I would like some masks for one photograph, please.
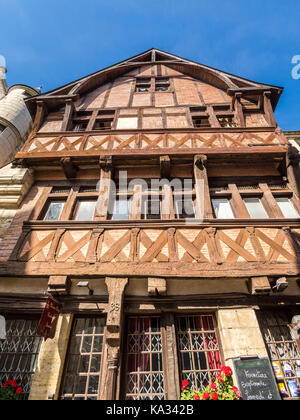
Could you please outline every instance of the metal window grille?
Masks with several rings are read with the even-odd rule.
[[[181,373],[181,380],[188,380],[192,389],[200,390],[209,384],[221,368],[221,360],[220,351],[214,317],[211,315],[198,315],[194,316],[178,316],[176,319],[176,330],[180,369]]]
[[[163,400],[165,396],[164,393],[164,379],[162,349],[162,342],[160,318],[156,317],[130,317],[128,320],[128,329],[126,357],[127,380],[126,387],[126,400]]]
[[[64,375],[62,383],[61,394],[60,398],[66,400],[98,400],[103,345],[105,326],[105,318],[76,318],[73,325]]]
[[[24,399],[27,399],[29,395],[33,375],[35,371],[38,356],[41,342],[41,338],[36,336],[36,333],[38,325],[38,320],[22,319],[6,319],[6,340],[0,340],[0,384],[14,378],[19,385],[23,388]]]
[[[257,312],[260,325],[274,371],[280,393],[283,398],[296,398],[300,399],[300,352],[296,341],[293,337],[291,331],[290,319],[285,311],[260,311]]]

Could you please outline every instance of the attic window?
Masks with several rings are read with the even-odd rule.
[[[237,127],[237,125],[234,120],[234,117],[232,116],[226,116],[218,115],[217,118],[221,126],[221,127],[226,128],[232,128]]]
[[[140,78],[136,80],[136,89],[135,91],[139,93],[145,93],[149,92],[151,85],[151,79],[149,78]]]
[[[192,116],[192,119],[194,128],[210,128],[211,126],[209,121],[209,117],[207,116]]]
[[[155,91],[158,92],[165,92],[169,91],[170,84],[169,79],[170,78],[156,78],[155,83]]]
[[[114,120],[115,115],[115,111],[113,110],[101,110],[99,113],[99,114],[96,119],[95,124],[93,128],[95,130],[110,130],[112,127]]]
[[[6,127],[4,125],[0,124],[0,132],[4,131]]]
[[[78,132],[85,131],[87,127],[88,123],[86,122],[76,122],[74,127],[74,131]]]

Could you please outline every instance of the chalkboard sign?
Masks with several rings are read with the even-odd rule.
[[[277,385],[271,365],[268,358],[248,358],[242,359],[235,359],[234,364],[235,370],[238,380],[239,389],[242,394],[242,400],[281,400]]]

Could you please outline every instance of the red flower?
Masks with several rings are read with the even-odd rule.
[[[199,395],[195,395],[194,400],[200,400],[200,399]]]
[[[212,392],[212,396],[211,394],[213,400],[218,400],[218,395],[215,391],[213,394]]]
[[[2,383],[2,387],[6,388],[8,384],[9,383],[6,382]]]
[[[17,395],[18,393],[19,395],[23,393],[23,391],[22,387],[18,387],[16,391]]]
[[[204,400],[208,400],[210,397],[209,393],[205,392],[203,394],[203,398]]]
[[[212,383],[210,386],[211,389],[216,390],[217,390],[217,387],[215,383]]]
[[[222,371],[227,377],[231,375],[232,373],[232,372],[231,368],[227,366],[223,366],[221,369],[221,373]]]
[[[8,380],[7,383],[8,385],[12,385],[13,383],[13,381],[12,380]]]
[[[234,386],[232,387],[234,388],[232,388],[238,398],[241,398],[241,394],[238,388]]]
[[[14,379],[11,384],[12,386],[12,387],[16,388],[17,387],[17,383]]]
[[[189,381],[187,380],[183,380],[182,383],[182,387],[186,388],[189,384]]]

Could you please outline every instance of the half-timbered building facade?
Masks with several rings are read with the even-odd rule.
[[[6,320],[6,341],[0,341],[0,379],[20,378],[29,399],[180,399],[180,380],[187,379],[195,389],[205,386],[224,365],[233,366],[233,359],[246,356],[268,357],[273,364],[282,398],[300,398],[300,378],[299,329],[300,279],[300,197],[297,156],[289,150],[288,140],[276,123],[274,112],[283,88],[258,83],[151,48],[146,52],[47,93],[26,100],[27,106],[34,120],[31,134],[16,158],[15,165],[32,169],[35,181],[2,241],[0,256],[0,313]],[[38,322],[49,294],[61,305],[55,337],[44,341],[36,335]]]

